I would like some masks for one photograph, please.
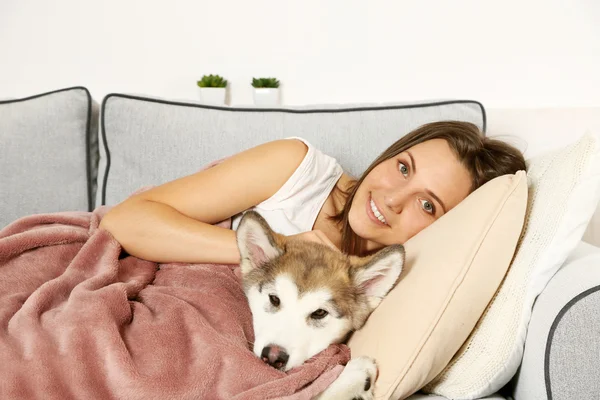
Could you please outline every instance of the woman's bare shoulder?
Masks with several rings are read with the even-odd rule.
[[[299,139],[280,139],[261,144],[231,156],[215,166],[164,184],[138,195],[139,199],[162,203],[170,206],[187,216],[209,223],[215,223],[252,207],[271,197],[290,177],[302,162],[308,151],[307,145]]]

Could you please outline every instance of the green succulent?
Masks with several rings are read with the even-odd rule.
[[[252,81],[252,86],[255,88],[278,88],[280,84],[280,82],[275,78],[253,78]]]
[[[204,87],[223,88],[227,86],[227,80],[223,79],[224,78],[218,75],[217,75],[209,74],[211,75],[206,75],[202,76],[201,80],[197,81],[197,85],[200,87]]]

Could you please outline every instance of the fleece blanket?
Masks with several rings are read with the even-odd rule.
[[[345,345],[332,345],[299,367],[285,373],[266,365],[251,352],[253,339],[252,318],[235,266],[195,264],[158,264],[127,255],[113,237],[97,226],[108,208],[100,207],[93,212],[71,212],[29,216],[16,221],[0,231],[0,399],[281,399],[290,400],[309,399],[323,390],[337,377],[351,356]]]

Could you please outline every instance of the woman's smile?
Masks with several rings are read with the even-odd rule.
[[[378,206],[374,201],[370,195],[366,205],[366,210],[369,217],[374,223],[380,226],[389,226],[388,222]]]

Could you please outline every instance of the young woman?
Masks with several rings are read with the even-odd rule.
[[[216,166],[164,184],[129,198],[111,209],[103,219],[100,226],[109,231],[130,255],[157,262],[223,263],[237,264],[239,257],[234,230],[212,225],[231,217],[235,229],[244,210],[256,209],[276,232],[301,239],[321,242],[349,254],[364,255],[390,244],[403,243],[452,209],[473,191],[493,178],[525,169],[525,161],[520,151],[506,143],[483,136],[474,124],[454,121],[444,121],[424,125],[402,137],[381,154],[357,180],[344,173],[335,159],[324,154],[302,139],[296,138],[277,140],[260,145],[232,156]]]

